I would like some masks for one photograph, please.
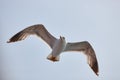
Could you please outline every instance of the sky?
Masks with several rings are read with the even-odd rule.
[[[119,60],[120,54],[119,48],[120,42],[120,36],[119,38],[120,32],[120,1],[118,0],[0,0],[0,80],[119,80],[120,78],[119,70],[120,68],[120,64]],[[31,36],[23,41],[18,42],[14,43],[9,43],[11,44],[6,43],[13,35],[25,28],[35,24],[43,24],[49,32],[57,38],[61,37],[59,36],[64,36],[67,42],[73,42],[88,41],[93,47],[96,53],[97,59],[98,59],[99,69],[99,76],[96,76],[92,70],[90,68],[86,61],[86,57],[81,53],[83,52],[66,52],[61,54],[59,62],[54,62],[54,63],[46,59],[46,58],[52,50],[47,46],[46,46],[45,42],[38,38],[34,36]]]

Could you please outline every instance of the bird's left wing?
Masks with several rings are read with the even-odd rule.
[[[7,43],[19,41],[23,40],[28,36],[34,34],[41,38],[52,48],[53,48],[54,44],[57,39],[49,33],[45,27],[41,24],[36,24],[38,25],[33,25],[29,27],[28,27],[14,35],[13,37],[8,40],[10,41],[7,41]]]
[[[68,42],[64,51],[83,51],[84,53],[87,57],[87,61],[89,65],[96,74],[97,75],[98,75],[98,71],[99,72],[97,59],[94,51],[92,47],[87,41],[83,41],[83,42],[69,43]]]

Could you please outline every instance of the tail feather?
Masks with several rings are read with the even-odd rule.
[[[56,56],[55,58],[52,54],[49,54],[47,58],[49,60],[55,62],[55,61],[59,61],[60,56]]]

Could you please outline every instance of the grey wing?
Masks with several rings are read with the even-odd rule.
[[[33,34],[37,35],[37,36],[42,38],[52,49],[55,42],[57,39],[48,32],[45,27],[41,24],[36,24],[38,25],[29,26],[31,27],[26,28],[23,30],[14,35],[13,37],[8,40],[10,41],[7,41],[7,43],[19,41],[23,40],[28,36]]]
[[[89,65],[96,74],[97,75],[98,75],[98,71],[99,72],[97,59],[95,53],[95,52],[92,47],[87,41],[83,41],[83,42],[69,43],[68,42],[64,51],[83,51],[84,53],[87,57],[87,61]]]

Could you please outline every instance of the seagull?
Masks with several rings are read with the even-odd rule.
[[[87,57],[87,62],[91,68],[98,77],[99,73],[98,75],[99,70],[98,67],[98,63],[96,55],[94,50],[91,45],[88,41],[76,42],[66,42],[65,37],[61,36],[60,37],[59,39],[54,37],[54,36],[50,34],[44,26],[45,25],[40,24],[37,24],[30,26],[26,28],[19,32],[9,39],[10,40],[6,42],[9,43],[23,40],[27,37],[31,35],[36,35],[42,39],[49,45],[52,50],[50,54],[47,57],[48,60],[55,62],[55,61],[59,61],[60,57],[60,55],[62,52],[73,51],[82,51]]]

